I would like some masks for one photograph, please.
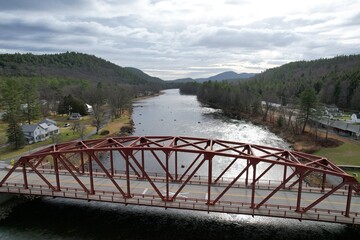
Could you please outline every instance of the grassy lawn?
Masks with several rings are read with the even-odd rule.
[[[313,154],[323,156],[325,157],[337,164],[342,165],[356,165],[360,166],[360,146],[354,143],[345,143],[335,148],[323,148]]]
[[[39,147],[47,145],[52,143],[52,140],[50,139],[47,140],[43,142],[40,142],[29,145],[25,145],[24,148],[16,150],[14,150],[10,147],[6,147],[0,148],[0,159],[1,161],[7,159],[18,156],[19,155],[29,154],[32,153],[32,150]]]
[[[105,127],[100,130],[100,133],[105,130],[108,130],[110,134],[106,135],[94,135],[89,139],[95,139],[104,137],[117,135],[120,131],[121,127],[126,126],[130,126],[131,117],[130,112],[127,111],[119,118],[111,120]]]
[[[14,150],[10,147],[6,147],[0,148],[0,160],[3,160],[30,153],[35,149],[39,147],[49,145],[49,144],[60,143],[71,141],[80,138],[80,134],[73,130],[73,126],[77,123],[81,123],[86,125],[85,135],[89,134],[89,133],[96,128],[90,125],[92,121],[90,116],[86,116],[81,120],[75,121],[67,120],[67,115],[59,115],[55,116],[51,116],[47,118],[57,121],[57,125],[60,129],[60,134],[54,138],[50,138],[45,141],[36,143],[29,145],[25,145],[23,149]],[[1,121],[0,126],[0,144],[5,144],[7,140],[6,133],[7,124]],[[65,122],[71,125],[68,127],[64,127]],[[5,140],[2,143],[2,138]],[[41,121],[41,119],[37,121],[36,122]]]
[[[345,121],[350,121],[351,119],[351,114],[350,113],[346,113],[342,116],[334,117],[334,119]]]
[[[0,145],[2,145],[6,143],[7,142],[7,138],[6,134],[7,124],[1,121],[0,122]]]
[[[18,156],[20,155],[29,154],[33,152],[33,149],[35,149],[39,147],[44,146],[51,144],[60,143],[71,141],[80,138],[79,134],[75,132],[74,135],[70,128],[66,129],[61,128],[60,133],[60,134],[56,136],[56,139],[52,139],[50,138],[45,141],[41,142],[33,143],[35,144],[25,145],[23,149],[14,150],[10,147],[8,147],[0,148],[0,161],[3,160]],[[89,129],[88,132],[90,131]]]
[[[335,148],[324,148],[314,153],[316,155],[318,155],[323,156],[327,158],[331,161],[339,165],[355,165],[360,166],[360,147],[358,144],[352,143],[345,143]],[[360,182],[360,170],[348,170],[350,171],[346,171],[351,175],[353,175],[353,173],[357,173],[358,176],[356,177],[359,182]]]
[[[357,174],[357,177],[355,176],[356,177],[359,182],[360,182],[360,170],[350,170],[348,171],[347,171],[350,175],[354,176],[353,174]]]

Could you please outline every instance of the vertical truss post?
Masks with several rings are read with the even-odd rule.
[[[26,166],[25,162],[22,163],[23,167],[23,172],[24,186],[25,189],[28,189],[28,183],[26,171]]]
[[[248,180],[249,170],[247,167],[245,180],[245,185],[248,186]],[[249,161],[247,158],[247,166],[251,163]]]
[[[61,188],[60,187],[59,171],[58,166],[58,160],[56,155],[53,156],[54,166],[55,173],[56,185],[56,191],[60,191]]]
[[[351,203],[352,193],[352,185],[349,184],[348,189],[348,193],[346,206],[345,215],[347,217],[349,217]]]
[[[83,153],[84,152],[79,153],[81,154],[81,173],[84,174],[85,170],[84,158]]]
[[[145,160],[144,151],[142,148],[141,152],[141,156],[142,168],[142,178],[145,178]]]
[[[248,167],[246,171],[245,185],[248,186],[249,169]],[[246,145],[247,151],[248,154],[251,155],[251,152],[250,145]],[[251,165],[250,164],[250,160],[248,158],[247,160],[247,166]]]
[[[285,182],[287,174],[287,167],[288,166],[284,165],[283,179],[283,182]],[[284,184],[283,189],[285,189],[285,185]]]
[[[321,191],[324,192],[326,183],[326,173],[323,173],[322,182]]]
[[[178,153],[179,152],[175,151],[175,181],[179,180],[178,179]]]
[[[145,145],[146,147],[145,143],[147,143],[147,139],[146,139],[143,137],[140,138],[140,143],[144,144],[143,146],[142,144],[141,157],[141,165],[142,169],[141,174],[141,178],[145,179],[147,174],[146,175],[145,168],[145,160],[144,149],[143,151],[144,147]]]
[[[213,159],[212,155],[211,158],[209,155],[208,162],[208,195],[207,204],[210,205],[211,203],[211,192],[212,176],[212,157]]]
[[[114,165],[113,152],[114,151],[110,150],[110,165],[111,175],[113,178],[114,174]]]
[[[166,195],[165,200],[168,201],[170,200],[169,195],[169,152],[165,151],[165,158],[166,156],[165,162],[166,160],[165,164],[167,165],[165,165],[166,169]]]
[[[253,168],[253,177],[252,188],[251,199],[251,203],[250,208],[254,208],[255,206],[254,199],[255,201],[255,195],[256,179],[256,168],[258,161],[254,161],[252,164]]]
[[[299,172],[298,189],[297,199],[296,212],[301,212],[301,200],[302,188],[302,184],[304,175],[304,171],[302,168]]]
[[[125,153],[125,160],[126,174],[126,178],[127,194],[126,192],[127,197],[130,197],[131,196],[130,187],[130,176],[129,163],[130,165],[129,160],[129,154],[130,154],[127,150]]]
[[[89,170],[90,186],[90,194],[94,194],[95,193],[94,188],[93,172],[92,165],[92,158],[90,153],[88,156]]]
[[[178,181],[178,153],[179,152],[175,151],[175,181]],[[174,146],[177,146],[178,138],[175,138],[174,142]]]

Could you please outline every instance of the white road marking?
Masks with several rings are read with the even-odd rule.
[[[188,197],[184,195],[187,195],[189,194],[189,192],[182,192],[184,193],[180,192],[177,196],[179,197],[188,198]],[[174,192],[170,192],[169,190],[169,196],[173,196],[176,194]],[[166,194],[166,191],[163,191],[163,194]]]
[[[146,194],[147,190],[148,192],[148,187],[147,189],[146,187],[142,193],[143,195]]]
[[[206,193],[205,196],[205,200],[208,200],[208,193]]]

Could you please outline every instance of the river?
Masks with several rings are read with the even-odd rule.
[[[301,222],[295,220],[248,216],[198,212],[131,206],[123,206],[117,204],[46,198],[28,199],[17,199],[10,205],[1,207],[0,239],[210,239],[318,239],[359,239],[360,231],[343,225],[305,221]],[[203,106],[197,101],[195,96],[180,95],[179,90],[165,90],[162,95],[135,102],[133,110],[133,118],[135,129],[134,135],[156,135],[191,136],[229,140],[258,144],[284,148],[288,148],[288,143],[262,127],[256,126],[248,122],[227,118],[218,110]]]

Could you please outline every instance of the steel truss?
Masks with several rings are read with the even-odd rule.
[[[73,179],[86,194],[94,194],[100,190],[94,183],[94,176],[101,174],[113,184],[113,189],[124,198],[128,199],[134,197],[132,180],[136,179],[148,182],[159,198],[166,202],[173,202],[182,197],[181,192],[191,184],[207,184],[207,198],[205,202],[209,206],[217,204],[224,199],[230,189],[240,187],[246,188],[251,191],[250,198],[241,200],[247,203],[251,209],[260,209],[271,201],[275,201],[274,196],[282,191],[293,191],[297,193],[296,200],[289,205],[297,212],[305,213],[332,195],[336,194],[340,191],[347,196],[344,204],[343,215],[348,217],[351,210],[351,200],[353,195],[359,194],[360,186],[356,179],[345,172],[327,159],[322,157],[304,153],[265,146],[229,141],[189,137],[159,136],[149,136],[143,137],[130,136],[81,141],[58,144],[20,158],[2,179],[0,183],[0,187],[11,181],[12,174],[22,170],[23,188],[28,189],[30,185],[28,178],[29,173],[35,174],[39,177],[36,183],[42,183],[55,192],[66,191],[60,179],[61,173],[71,175]],[[303,201],[302,194],[309,191],[315,191],[319,193],[318,198],[310,204]],[[271,191],[260,199],[255,196],[256,188],[260,188],[264,185]],[[282,176],[278,181],[269,178],[272,172]],[[50,181],[45,174],[46,171],[53,173],[55,181]],[[178,183],[176,191],[170,192],[170,183]],[[118,180],[119,176],[126,180],[126,184],[121,186]],[[165,190],[161,189],[157,183],[160,179],[165,185]],[[224,187],[220,192],[214,190],[215,185]],[[332,184],[327,183],[329,178],[337,180]],[[151,169],[155,169],[156,173],[152,173]],[[106,158],[108,163],[103,163]],[[87,180],[82,180],[85,175]]]

